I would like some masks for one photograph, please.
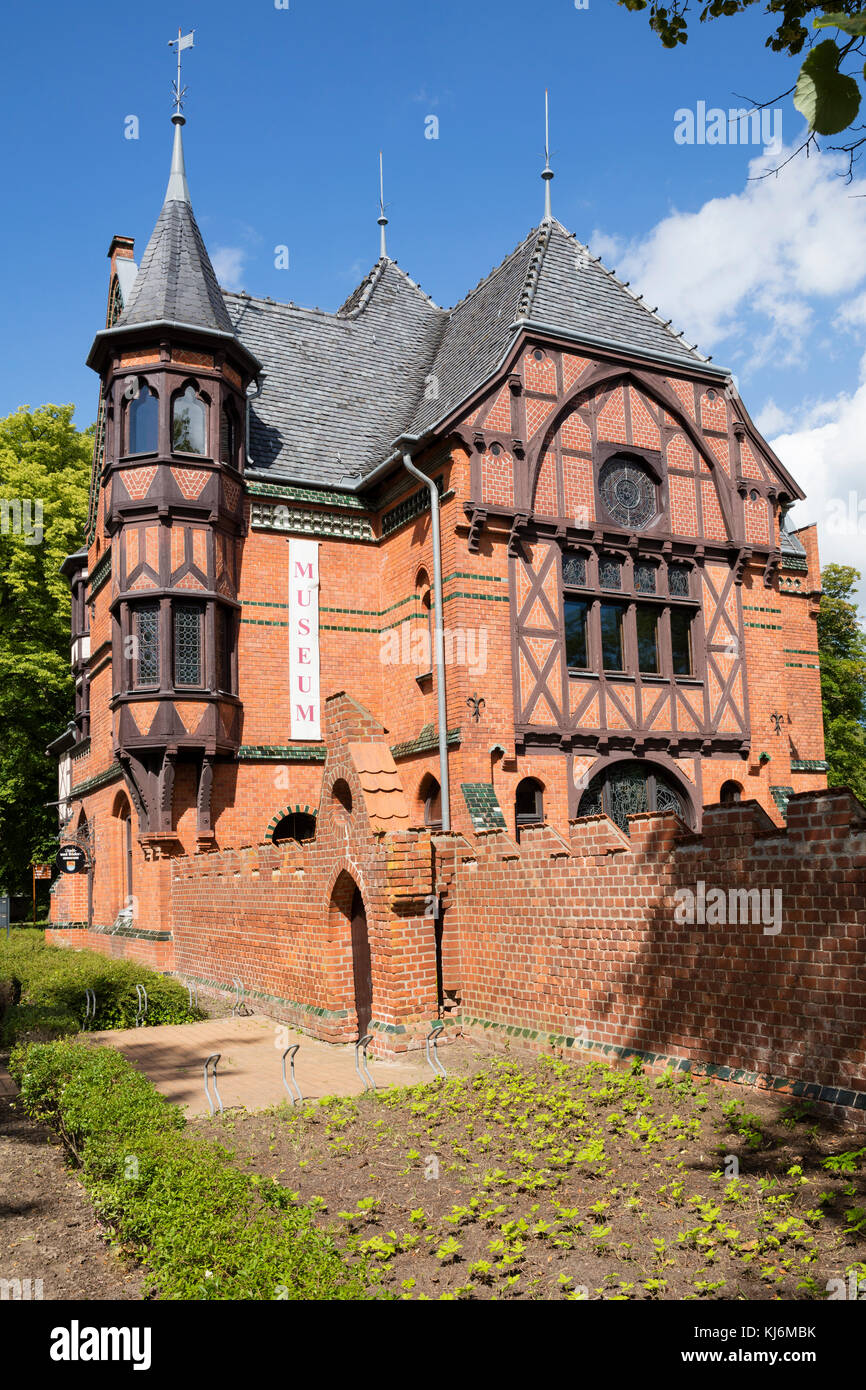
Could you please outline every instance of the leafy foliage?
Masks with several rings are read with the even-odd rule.
[[[136,984],[144,984],[148,997],[147,1025],[186,1022],[203,1016],[200,1011],[190,1010],[187,991],[178,983],[132,962],[108,959],[92,951],[72,951],[47,945],[42,931],[16,929],[8,941],[0,937],[0,981],[16,982],[13,997],[17,999],[0,1020],[0,1045],[28,1037],[55,1037],[77,1032],[84,1024],[86,989],[95,991],[97,1012],[92,1025],[95,1029],[125,1028],[133,1025],[137,1009]]]
[[[29,888],[29,864],[34,852],[41,857],[56,835],[56,811],[45,804],[56,799],[56,767],[44,752],[48,744],[63,731],[70,717],[73,691],[69,667],[70,597],[67,582],[58,570],[66,556],[80,546],[84,527],[93,441],[92,429],[82,433],[73,425],[73,406],[44,405],[35,410],[24,407],[0,422],[0,501],[29,507],[31,522],[38,516],[35,503],[41,504],[41,540],[36,544],[37,528],[28,536],[20,524],[4,526],[0,538],[0,724],[4,730],[0,758],[0,882],[11,892]]]
[[[316,1229],[313,1209],[296,1204],[293,1194],[274,1183],[248,1177],[232,1167],[223,1147],[187,1136],[183,1116],[118,1051],[77,1041],[60,1041],[15,1049],[9,1067],[21,1088],[22,1104],[31,1117],[49,1123],[60,1133],[104,1222],[123,1248],[148,1264],[150,1289],[164,1299],[225,1300],[229,1299],[354,1300],[370,1297],[376,1283],[362,1259],[354,1268],[342,1258],[331,1239]]]
[[[822,572],[822,598],[817,622],[826,754],[829,765],[828,778],[829,785],[846,785],[866,803],[866,636],[861,627],[853,597],[862,575],[853,567],[830,564]]]

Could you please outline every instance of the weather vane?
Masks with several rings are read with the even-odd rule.
[[[177,38],[170,41],[168,46],[177,48],[177,76],[172,85],[176,110],[175,114],[181,114],[184,95],[187,89],[181,85],[181,54],[183,50],[194,46],[194,29],[186,35],[182,35],[181,27],[179,26]]]

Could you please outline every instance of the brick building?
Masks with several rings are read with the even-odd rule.
[[[63,834],[86,847],[91,869],[55,884],[52,913],[58,939],[86,927],[89,940],[207,980],[238,975],[300,1020],[342,1018],[327,1035],[348,1036],[369,1024],[393,1029],[460,998],[459,951],[435,909],[437,844],[504,833],[514,845],[545,827],[566,839],[578,823],[609,824],[627,847],[632,815],[671,813],[684,832],[700,833],[705,806],[753,800],[780,831],[789,797],[826,785],[815,625],[820,585],[815,529],[788,530],[785,513],[804,493],[756,430],[727,372],[691,346],[549,215],[453,309],[440,309],[385,252],[334,314],[220,290],[192,210],[178,114],[164,207],[137,270],[131,238],[111,241],[108,315],[88,358],[102,385],[86,541],[65,565],[72,589],[75,721],[53,747],[60,760]],[[239,901],[191,947],[196,914],[191,882],[208,898],[212,874],[250,874],[249,855],[269,854],[266,872],[297,878],[260,906],[271,925],[250,933]],[[402,958],[393,932],[396,901],[425,947]],[[390,880],[403,854],[428,866],[403,897]],[[301,912],[300,941],[280,941],[280,923]],[[417,964],[428,984],[400,992]],[[445,663],[436,659],[440,612]]]

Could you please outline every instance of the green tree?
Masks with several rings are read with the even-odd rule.
[[[828,564],[822,572],[822,598],[817,622],[826,753],[829,765],[828,778],[829,785],[846,785],[866,804],[866,640],[853,599],[861,574],[851,566]]]
[[[35,410],[23,407],[0,422],[0,724],[0,882],[9,891],[26,891],[30,885],[29,863],[35,853],[41,857],[57,832],[56,808],[44,804],[57,799],[56,765],[45,754],[46,745],[64,729],[72,714],[73,692],[70,670],[70,593],[59,568],[66,556],[81,545],[86,516],[93,428],[81,433],[73,423],[73,406],[45,405]]]
[[[775,25],[766,39],[766,46],[775,52],[795,56],[808,48],[796,85],[781,95],[793,95],[794,105],[806,119],[810,132],[805,144],[811,144],[816,135],[833,136],[849,130],[849,140],[834,148],[844,150],[853,162],[854,151],[866,141],[861,126],[851,130],[861,105],[860,81],[866,76],[863,60],[866,20],[863,0],[837,0],[833,3],[820,3],[816,0],[708,0],[697,7],[700,22],[738,15],[759,3]],[[665,47],[672,48],[687,42],[690,0],[671,0],[666,6],[655,0],[617,0],[625,8],[635,11],[649,10],[649,23]],[[839,40],[823,37],[823,30],[836,30]]]

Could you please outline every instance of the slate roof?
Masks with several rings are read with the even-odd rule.
[[[165,202],[146,249],[123,311],[115,323],[115,328],[150,322],[190,324],[223,332],[232,332],[232,326],[221,291],[190,204],[180,199],[172,199]]]
[[[367,475],[392,454],[399,436],[423,437],[494,376],[522,330],[534,326],[586,345],[616,348],[670,367],[728,376],[683,339],[556,220],[536,226],[512,253],[451,310],[440,309],[390,258],[381,259],[335,314],[224,292],[230,322],[242,343],[263,363],[264,386],[251,411],[251,478],[283,482],[294,481],[333,487]]]
[[[251,408],[250,451],[254,464],[249,476],[336,486],[348,475],[365,474],[392,453],[394,440],[404,431],[424,387],[447,317],[392,260],[381,259],[337,313],[327,313],[226,292],[225,299],[233,326],[242,343],[263,363],[263,391]]]

